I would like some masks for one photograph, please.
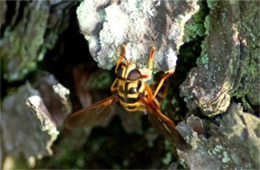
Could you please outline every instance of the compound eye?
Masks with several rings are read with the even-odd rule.
[[[130,80],[136,80],[140,78],[141,76],[141,74],[139,70],[135,69],[131,71],[128,75],[127,79]]]

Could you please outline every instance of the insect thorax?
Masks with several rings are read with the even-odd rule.
[[[136,68],[134,64],[129,65],[123,64],[122,64],[117,74],[118,82],[117,86],[117,90],[119,97],[119,101],[122,106],[128,111],[130,112],[139,111],[141,110],[142,104],[139,99],[140,99],[140,97],[144,96],[144,83],[141,77],[141,75],[140,71]]]

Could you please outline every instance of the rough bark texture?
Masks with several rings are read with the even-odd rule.
[[[260,103],[259,44],[260,40],[259,1],[235,1],[231,0],[213,1],[209,0],[205,1],[152,1],[86,0],[81,2],[73,1],[48,1],[44,0],[22,1],[9,1],[1,0],[0,5],[0,14],[1,104],[1,152],[0,157],[2,169],[25,169],[29,166],[39,168],[52,169],[56,168],[105,169],[111,168],[118,169],[156,169],[160,168],[177,169],[183,168],[196,169],[259,169],[260,133],[259,107]],[[167,71],[174,68],[178,57],[178,62],[175,73],[169,82],[168,94],[161,107],[164,113],[174,120],[180,122],[177,128],[192,148],[186,152],[177,150],[171,144],[160,137],[147,121],[147,117],[141,114],[125,112],[120,105],[115,105],[115,116],[108,117],[104,128],[93,127],[71,131],[64,128],[63,123],[69,112],[78,110],[110,95],[110,86],[114,78],[113,72],[103,70],[110,69],[115,65],[122,43],[127,43],[127,58],[136,61],[138,66],[146,67],[147,58],[152,46],[156,46],[154,71],[162,70]],[[48,156],[45,160],[36,160]],[[157,75],[152,81],[156,82]],[[98,70],[97,65],[103,69]]]
[[[81,4],[77,10],[77,15],[82,33],[89,42],[89,48],[93,57],[100,67],[106,69],[112,69],[120,54],[122,44],[126,43],[126,59],[136,61],[140,68],[146,66],[146,65],[150,51],[153,45],[157,48],[154,58],[154,70],[159,70],[168,71],[174,69],[176,65],[177,55],[179,48],[183,43],[184,25],[199,8],[197,1],[145,1],[109,1],[111,0],[98,1],[94,0],[90,1],[85,0]]]
[[[8,92],[8,96],[2,101],[1,114],[1,162],[5,157],[6,162],[3,168],[26,168],[25,162],[19,163],[20,158],[23,158],[31,167],[35,166],[36,160],[53,154],[51,147],[53,143],[56,139],[59,133],[57,126],[63,125],[63,120],[68,113],[72,111],[67,96],[61,96],[65,93],[59,90],[65,90],[60,86],[53,76],[39,71],[37,73],[38,77],[34,83],[27,82],[11,90],[7,84],[7,89],[1,86],[1,92]],[[65,15],[70,9],[75,2],[43,1],[1,1],[0,7],[1,15],[1,41],[0,45],[1,59],[1,81],[3,78],[8,82],[24,81],[26,76],[37,68],[37,62],[41,61],[48,50],[52,49],[57,41],[58,35],[67,28],[69,17]],[[4,157],[2,160],[2,153]]]
[[[181,86],[181,96],[185,97],[185,101],[187,102],[187,106],[191,109],[199,108],[206,116],[213,116],[225,112],[230,104],[231,97],[243,98],[242,99],[245,109],[251,109],[248,102],[254,105],[260,105],[259,86],[255,85],[259,83],[259,31],[259,27],[253,25],[259,25],[259,1],[253,1],[249,3],[243,1],[239,1],[235,2],[231,1],[213,1],[210,13],[205,22],[207,26],[207,35],[203,42],[201,55],[199,59],[197,60],[198,66],[192,69],[186,79]],[[248,101],[244,100],[247,96]]]
[[[243,109],[240,105],[232,103],[229,107],[227,111],[219,122],[219,127],[214,124],[209,124],[197,117],[192,116],[187,119],[187,123],[179,123],[178,128],[185,133],[183,133],[190,142],[192,146],[192,150],[188,152],[179,152],[181,159],[184,159],[190,169],[234,169],[238,168],[249,169],[256,169],[260,167],[259,160],[254,158],[259,158],[260,154],[260,138],[259,134],[260,120],[256,117],[249,113],[243,112]],[[208,138],[206,134],[206,129],[210,135]]]
[[[47,1],[34,1],[30,2],[26,1],[13,1],[9,3],[10,11],[14,10],[13,13],[6,11],[7,16],[9,20],[5,22],[5,19],[1,20],[2,24],[5,28],[4,32],[2,32],[3,36],[1,39],[0,49],[2,57],[1,60],[2,66],[5,71],[3,76],[9,81],[22,80],[28,73],[36,68],[37,62],[42,60],[47,50],[50,50],[55,44],[60,33],[67,27],[68,23],[69,16],[64,15],[70,9],[70,5],[74,3],[73,1],[69,2]],[[7,1],[1,1],[1,7],[4,13],[6,7]]]
[[[32,85],[28,82],[20,87],[19,88],[16,93],[5,98],[3,104],[1,122],[3,143],[5,152],[8,156],[17,157],[21,154],[26,158],[30,166],[35,166],[36,159],[41,159],[46,156],[49,156],[53,154],[51,147],[53,143],[57,138],[59,132],[57,128],[62,125],[65,117],[71,110],[70,102],[68,100],[68,91],[57,82],[52,75],[44,74],[40,74],[38,80]]]

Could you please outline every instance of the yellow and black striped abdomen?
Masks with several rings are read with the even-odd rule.
[[[140,106],[141,108],[142,104],[139,100],[139,96],[140,97],[144,95],[144,86],[143,82],[139,79],[135,80],[120,80],[119,78],[118,83],[118,89],[119,101],[122,106],[129,112],[140,111]]]

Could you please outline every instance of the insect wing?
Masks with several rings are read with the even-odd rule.
[[[78,128],[83,127],[96,125],[101,124],[106,122],[110,119],[113,114],[113,104],[118,100],[118,96],[116,93],[115,95],[100,101],[90,106],[80,110],[68,116],[65,121],[65,126],[69,129]]]
[[[178,149],[182,150],[186,150],[190,148],[190,147],[186,142],[184,139],[176,129],[174,124],[172,120],[167,117],[162,113],[161,113],[160,109],[155,101],[153,100],[149,102],[142,100],[146,107],[148,116],[150,121],[154,127],[155,128],[156,128],[159,133],[163,136],[170,142],[174,144]]]

